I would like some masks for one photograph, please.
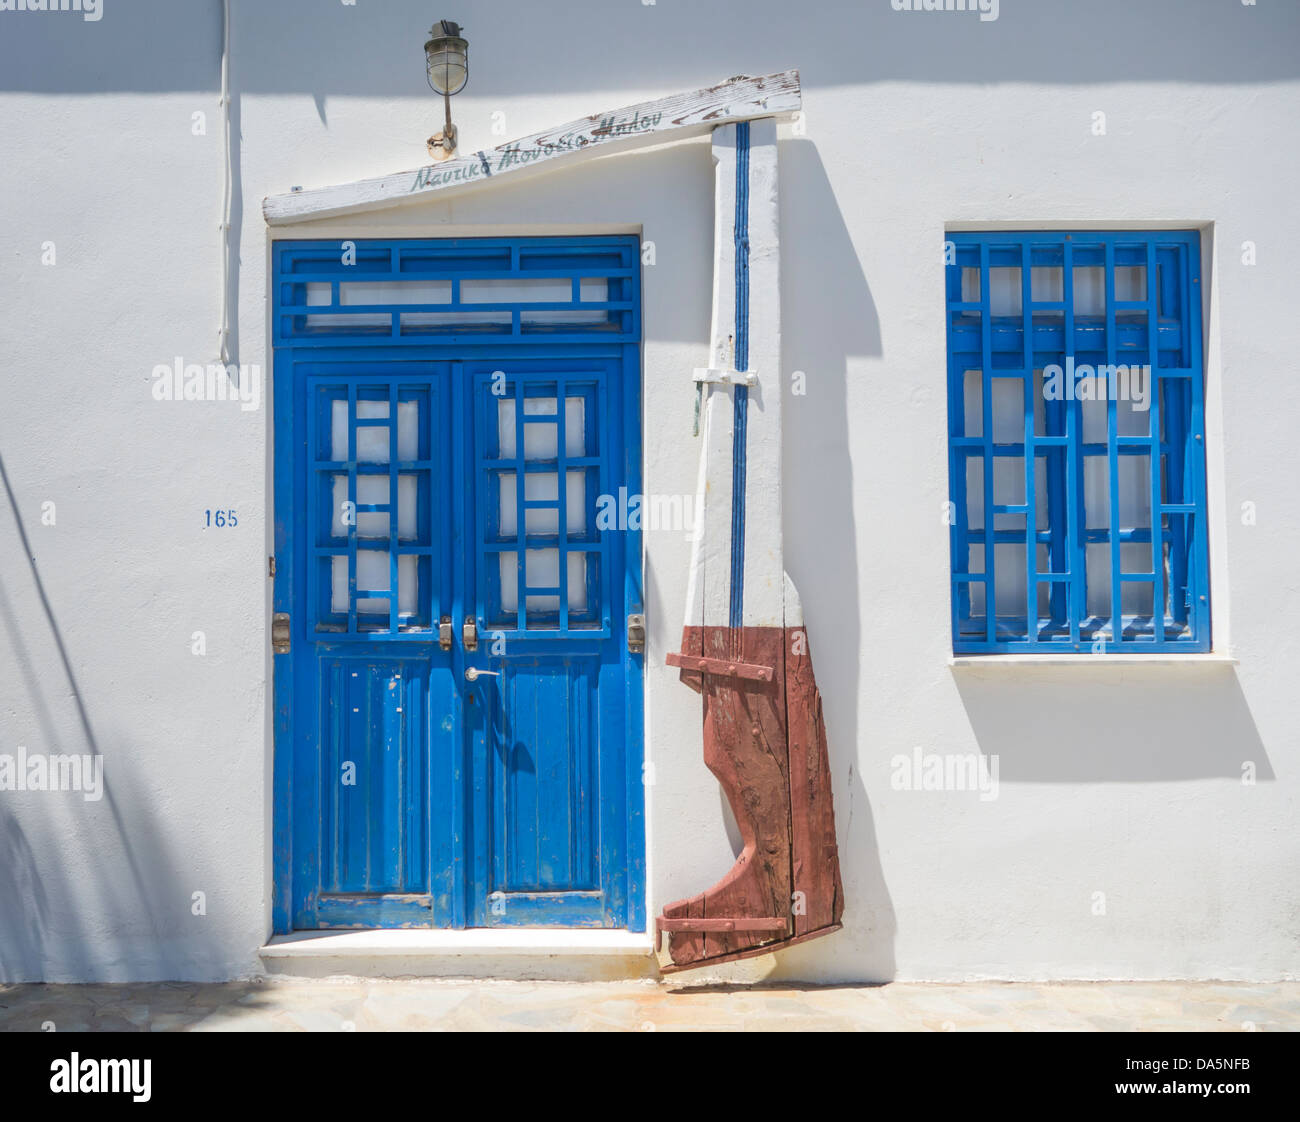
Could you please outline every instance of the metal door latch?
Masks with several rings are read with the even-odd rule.
[[[452,621],[450,615],[445,615],[440,618],[439,625],[439,643],[440,649],[446,651],[451,649],[453,634]]]
[[[464,650],[473,651],[477,650],[478,644],[478,635],[476,622],[473,616],[467,616],[464,621],[462,633]]]
[[[289,653],[291,644],[290,639],[291,634],[290,615],[286,613],[274,613],[272,617],[271,630],[271,641],[273,654],[282,654]]]
[[[637,613],[627,616],[627,643],[629,652],[637,653],[644,651],[646,638],[645,627],[645,615]]]

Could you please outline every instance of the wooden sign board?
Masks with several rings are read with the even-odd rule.
[[[500,178],[516,179],[529,172],[568,165],[593,156],[709,131],[720,125],[796,112],[802,107],[799,73],[793,69],[762,77],[736,77],[714,86],[600,113],[455,160],[349,184],[303,190],[267,197],[262,204],[265,220],[273,226],[389,207],[478,186]]]

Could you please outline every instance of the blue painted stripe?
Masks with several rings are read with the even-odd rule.
[[[749,159],[750,128],[747,121],[736,126],[736,200],[734,229],[735,245],[735,335],[734,358],[735,368],[740,371],[748,369],[749,243],[748,239]],[[747,387],[737,384],[734,396],[733,470],[730,605],[729,624],[731,628],[741,628],[743,619],[744,543],[745,519]]]

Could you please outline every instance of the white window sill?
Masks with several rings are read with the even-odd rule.
[[[1110,654],[1071,653],[1067,654],[1001,654],[958,656],[948,658],[950,668],[964,670],[975,669],[1006,670],[1018,668],[1043,666],[1074,667],[1086,666],[1100,668],[1116,666],[1182,667],[1225,667],[1239,665],[1239,660],[1229,655],[1214,653],[1180,654]]]
[[[258,952],[263,959],[345,959],[374,956],[428,957],[457,956],[594,956],[598,955],[649,956],[654,951],[652,934],[602,929],[495,929],[459,930],[388,929],[307,931],[274,937]]]

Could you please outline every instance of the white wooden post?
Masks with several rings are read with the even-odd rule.
[[[709,368],[694,372],[703,392],[701,457],[696,510],[700,513],[689,575],[686,627],[783,627],[785,582],[782,545],[780,263],[776,121],[769,118],[749,123],[747,143],[738,150],[738,125],[725,125],[714,130],[715,186],[715,271]],[[741,588],[733,588],[733,554],[744,549]],[[737,394],[745,397],[743,442],[735,431]],[[747,334],[746,370],[737,370],[739,332]],[[748,302],[747,324],[737,325],[738,278],[740,298]],[[741,241],[742,272],[737,274],[737,236]],[[744,469],[743,490],[737,490],[736,468]],[[743,608],[739,620],[733,618],[733,599]]]

